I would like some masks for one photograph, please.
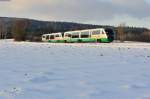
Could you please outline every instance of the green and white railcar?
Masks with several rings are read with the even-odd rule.
[[[47,42],[56,43],[60,42],[58,43],[64,43],[64,39],[62,35],[62,33],[54,33],[50,34],[44,34],[42,37],[42,41]]]
[[[114,38],[114,34],[113,30],[109,29],[97,28],[99,29],[91,29],[83,30],[75,31],[71,31],[63,33],[63,36],[62,33],[56,33],[48,34],[44,34],[42,37],[42,41],[51,42],[55,42],[55,43],[59,42],[64,43],[64,42],[71,43],[84,42],[82,43],[87,42],[112,42]]]

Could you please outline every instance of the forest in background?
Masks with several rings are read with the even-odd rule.
[[[0,39],[16,38],[15,39],[15,40],[20,41],[27,41],[25,40],[32,41],[41,41],[41,35],[44,34],[50,33],[63,32],[75,30],[89,29],[100,28],[112,28],[115,32],[116,36],[116,40],[127,41],[135,41],[150,42],[150,30],[146,28],[134,27],[130,27],[126,26],[123,24],[118,25],[118,27],[111,26],[105,25],[99,25],[85,24],[70,22],[64,22],[46,21],[42,21],[30,19],[20,18],[1,17],[0,17]]]

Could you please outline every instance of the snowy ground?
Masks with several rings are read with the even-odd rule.
[[[13,42],[9,40],[5,41],[1,40],[0,43],[0,99],[150,99],[150,43],[121,43],[99,44],[58,44],[42,43],[20,42]]]

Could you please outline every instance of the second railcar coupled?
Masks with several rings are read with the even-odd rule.
[[[81,42],[85,43],[88,42],[86,43],[91,42],[97,42],[108,43],[113,41],[114,39],[114,31],[111,29],[98,28],[96,29],[90,29],[84,30],[74,31],[70,31],[62,33],[61,32],[57,33],[46,34],[42,35],[42,41],[44,42],[59,43],[83,43]]]

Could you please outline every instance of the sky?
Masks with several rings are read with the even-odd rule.
[[[74,22],[91,24],[104,25],[112,25],[116,26],[122,23],[124,23],[128,26],[146,27],[150,29],[150,0],[12,0],[8,1],[0,0],[0,16],[7,17],[15,17],[28,18],[41,20],[50,21],[61,21]]]

